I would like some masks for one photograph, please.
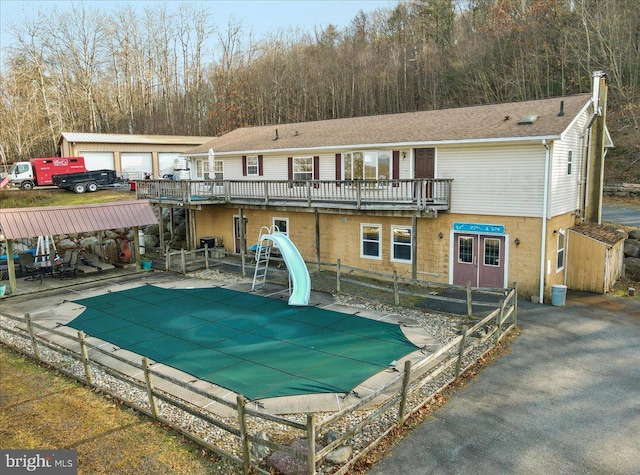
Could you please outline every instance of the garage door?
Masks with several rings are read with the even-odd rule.
[[[113,152],[79,152],[79,155],[85,157],[85,167],[89,170],[100,170],[104,169],[115,170],[114,161],[114,156]]]
[[[123,178],[136,180],[137,179],[143,179],[145,173],[152,173],[152,153],[143,153],[139,152],[135,153],[127,152],[121,154],[121,162]]]
[[[174,164],[175,160],[179,158],[180,153],[172,153],[162,152],[158,154],[159,162],[159,177],[161,178],[167,175],[172,175],[174,171]]]

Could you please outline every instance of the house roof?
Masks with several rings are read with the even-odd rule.
[[[606,244],[612,246],[625,239],[626,239],[626,233],[616,230],[604,225],[590,222],[585,222],[570,228],[570,230],[579,234]]]
[[[0,229],[7,240],[31,237],[86,232],[154,224],[158,221],[149,202],[145,200],[74,206],[64,206],[0,209]]]
[[[64,139],[73,143],[91,143],[146,144],[156,145],[160,144],[173,145],[199,145],[214,138],[212,137],[160,135],[107,134],[88,133],[62,132],[60,140]]]
[[[184,155],[205,155],[211,147],[216,153],[312,149],[317,148],[348,148],[386,144],[401,145],[453,142],[502,141],[544,139],[557,139],[566,130],[579,113],[591,103],[590,93],[558,98],[448,109],[384,115],[240,128],[228,133],[187,151]],[[528,115],[537,115],[535,122],[519,126],[519,120]],[[564,104],[564,114],[559,116],[562,100]]]

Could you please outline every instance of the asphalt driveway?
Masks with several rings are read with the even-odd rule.
[[[572,473],[603,474],[640,474],[640,302],[636,300],[569,292],[565,308],[521,302],[519,316],[522,333],[513,343],[511,352],[498,359],[413,432],[399,443],[392,453],[369,471],[369,475],[398,474],[551,474]]]

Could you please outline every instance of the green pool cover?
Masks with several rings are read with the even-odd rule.
[[[312,307],[291,307],[284,301],[217,287],[196,289],[168,289],[148,285],[74,301],[88,308],[68,326],[173,367],[252,399],[319,393],[347,393],[360,383],[385,368],[392,362],[417,349],[404,335],[398,326],[369,319]]]

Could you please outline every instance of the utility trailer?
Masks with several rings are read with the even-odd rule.
[[[89,171],[82,173],[78,173],[55,175],[53,177],[53,184],[59,188],[65,189],[77,193],[94,192],[99,189],[115,185],[124,182],[116,176],[116,171],[104,169],[102,170]]]

